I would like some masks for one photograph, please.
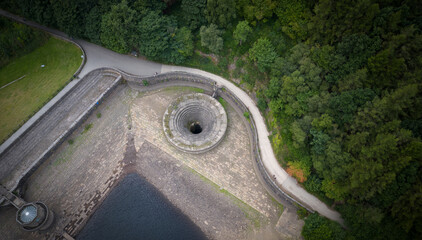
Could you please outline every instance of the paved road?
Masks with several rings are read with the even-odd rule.
[[[219,84],[231,90],[249,109],[256,123],[259,141],[259,145],[263,162],[269,173],[276,176],[276,181],[279,186],[293,197],[308,206],[322,215],[343,224],[343,221],[339,213],[329,208],[317,198],[307,192],[299,185],[295,179],[288,175],[286,171],[279,165],[276,159],[270,142],[268,138],[269,134],[265,124],[264,119],[260,113],[253,100],[242,90],[227,80],[221,77],[201,70],[183,67],[164,65],[126,55],[119,54],[94,44],[81,40],[76,40],[84,49],[86,53],[87,61],[82,71],[79,76],[82,77],[92,70],[99,67],[115,67],[129,73],[143,76],[152,75],[156,72],[163,73],[173,71],[183,71],[201,75],[213,79]],[[67,37],[67,35],[59,31],[47,28],[33,22],[25,21],[24,23],[63,37]],[[15,16],[0,10],[0,14],[14,19],[18,21],[23,22],[21,18]]]

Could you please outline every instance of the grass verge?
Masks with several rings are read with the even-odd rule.
[[[80,65],[82,61],[81,56],[82,52],[73,44],[51,37],[44,45],[36,49],[32,52],[16,59],[12,62],[0,69],[0,86],[3,86],[25,75],[25,77],[0,90],[0,128],[0,142],[3,142],[30,118],[34,114],[61,90],[70,80],[73,74]],[[44,65],[43,69],[40,65]]]

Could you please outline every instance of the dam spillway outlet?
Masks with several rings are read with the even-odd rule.
[[[190,153],[202,153],[210,150],[217,146],[223,138],[227,128],[227,115],[222,105],[215,99],[208,95],[200,93],[194,93],[192,94],[184,95],[178,98],[169,105],[163,117],[163,129],[167,139],[175,147],[182,151]]]
[[[190,128],[189,128],[191,133],[196,134],[198,134],[202,132],[202,128],[199,122],[194,122],[190,124]]]

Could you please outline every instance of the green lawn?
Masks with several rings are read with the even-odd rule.
[[[82,52],[73,44],[51,37],[44,45],[36,49],[32,52],[16,59],[12,62],[0,69],[0,87],[1,87],[25,75],[25,77],[0,90],[0,142],[3,142],[26,121],[65,86],[82,62],[81,56]],[[46,65],[42,69],[41,65]]]

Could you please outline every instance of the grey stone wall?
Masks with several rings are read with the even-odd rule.
[[[110,95],[113,91],[122,81],[122,77],[118,76],[112,85],[96,99],[96,101],[91,104],[88,109],[87,109],[72,123],[70,127],[53,142],[43,153],[28,169],[23,175],[16,187],[21,187],[25,182],[40,165],[65,141],[67,137],[71,135],[91,114],[106,97]]]
[[[87,75],[100,71],[104,74],[115,75],[113,76],[120,75],[116,80],[112,87],[106,90],[99,98],[97,102],[100,102],[112,92],[121,81],[127,81],[139,88],[143,88],[147,90],[154,87],[156,85],[161,85],[164,87],[172,82],[184,82],[188,85],[192,85],[203,88],[207,90],[214,89],[216,82],[211,79],[202,76],[184,72],[174,72],[145,77],[132,75],[124,72],[118,69],[110,68],[100,68],[91,72]],[[314,211],[297,200],[291,197],[274,182],[263,164],[260,153],[259,146],[259,141],[253,116],[249,114],[249,125],[252,135],[252,147],[255,161],[263,179],[274,194],[275,194],[280,198],[288,200],[288,201],[299,205],[311,212],[315,212]],[[21,179],[18,184],[13,190],[19,185],[20,187],[25,181],[37,168],[44,160],[50,156],[57,147],[85,120],[96,107],[96,103],[90,106],[72,125],[69,129],[56,140],[28,170]],[[218,90],[218,95],[232,103],[234,103],[234,107],[240,109],[240,111],[249,113],[249,110],[229,89],[222,88]]]
[[[215,81],[206,77],[184,72],[174,72],[162,74],[155,76],[144,77],[136,76],[117,70],[112,71],[119,71],[125,80],[134,82],[139,86],[147,89],[155,85],[165,84],[172,81],[182,81],[194,84],[198,86],[202,85],[208,89],[212,89],[215,85]],[[267,185],[272,191],[275,194],[280,198],[285,199],[291,203],[295,203],[313,213],[313,210],[290,196],[277,185],[272,179],[272,178],[264,166],[261,157],[259,147],[259,141],[254,119],[250,113],[249,115],[249,125],[252,135],[252,147],[255,161],[260,172]],[[242,112],[250,112],[248,108],[244,105],[242,101],[235,96],[229,89],[222,88],[218,90],[218,95],[234,104]]]

